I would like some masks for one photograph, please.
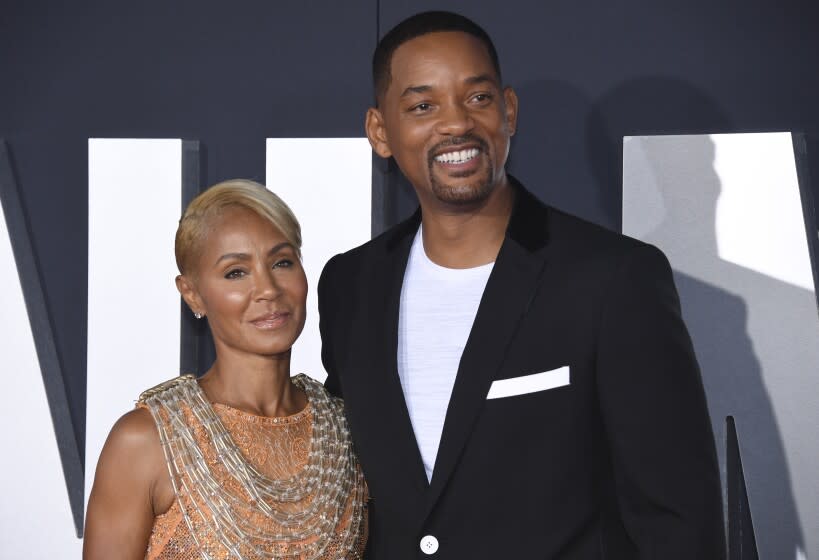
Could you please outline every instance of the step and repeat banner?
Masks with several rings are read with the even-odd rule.
[[[800,185],[794,147],[801,145],[789,133],[626,137],[623,154],[623,232],[662,248],[672,263],[685,317],[700,362],[719,453],[724,488],[728,479],[726,418],[734,419],[759,558],[774,560],[815,558],[819,545],[819,490],[815,467],[819,462],[819,402],[819,315],[816,296],[816,230],[811,199]],[[88,303],[87,320],[87,390],[84,485],[79,502],[74,495],[78,479],[71,462],[68,415],[46,382],[49,324],[37,319],[36,294],[32,295],[32,263],[24,251],[29,246],[9,173],[1,175],[4,219],[0,221],[0,267],[7,272],[0,287],[0,353],[7,362],[7,398],[0,410],[0,422],[15,429],[0,430],[0,448],[6,449],[0,481],[1,558],[77,558],[82,547],[75,531],[93,481],[94,468],[106,435],[117,418],[132,408],[139,392],[179,373],[182,327],[179,296],[175,288],[174,235],[185,195],[185,148],[192,142],[175,139],[95,139],[88,141]],[[310,286],[307,324],[293,351],[293,370],[323,380],[315,286],[328,258],[369,240],[372,229],[373,171],[370,147],[365,138],[277,139],[266,140],[266,184],[289,204],[302,224],[304,264]]]
[[[362,132],[363,117],[372,100],[370,60],[378,38],[404,17],[429,8],[459,11],[484,26],[496,44],[505,79],[520,96],[520,118],[508,165],[510,172],[545,202],[596,223],[657,245],[669,255],[703,375],[726,488],[739,477],[752,520],[741,526],[764,560],[819,560],[819,437],[819,369],[816,290],[816,227],[809,191],[819,194],[819,149],[809,143],[814,185],[798,164],[805,148],[790,133],[716,134],[755,131],[805,131],[813,142],[819,127],[817,3],[750,0],[741,8],[705,1],[666,6],[639,1],[554,3],[534,1],[385,0],[353,2],[141,2],[83,5],[6,0],[0,9],[0,271],[0,354],[5,360],[0,440],[0,559],[79,558],[85,505],[99,451],[114,420],[132,407],[140,391],[183,370],[202,372],[212,358],[204,327],[184,310],[174,286],[173,234],[184,203],[206,185],[238,176],[264,183],[292,206],[304,229],[304,262],[310,284],[307,325],[294,351],[293,368],[322,380],[315,303],[316,280],[329,256],[362,243],[414,210],[414,195],[394,165],[374,159]]]

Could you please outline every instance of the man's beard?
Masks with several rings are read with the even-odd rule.
[[[484,140],[474,135],[453,138],[437,145],[431,150],[428,160],[428,170],[433,194],[441,202],[454,205],[470,205],[482,202],[488,198],[494,187],[495,170],[488,152],[488,146]],[[480,147],[480,157],[486,157],[488,164],[485,177],[476,177],[470,172],[463,176],[464,182],[458,182],[458,174],[449,175],[455,184],[444,184],[437,179],[434,169],[435,162],[432,154],[445,147],[456,146],[469,142],[477,143]]]
[[[437,180],[434,173],[430,169],[431,185],[432,192],[439,201],[456,205],[468,205],[484,201],[488,198],[494,187],[494,170],[491,164],[489,164],[487,176],[483,178],[473,178],[472,182],[457,183],[457,177],[452,178],[457,184],[451,185],[443,184]],[[470,180],[465,178],[466,181]]]

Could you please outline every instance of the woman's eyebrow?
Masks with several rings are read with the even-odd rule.
[[[239,253],[233,252],[235,253],[227,253],[220,256],[214,264],[214,266],[225,260],[250,260],[250,255],[246,253]]]
[[[214,264],[214,266],[225,260],[240,260],[245,261],[251,258],[248,253],[234,252],[221,255]],[[268,252],[268,256],[275,254],[285,248],[293,248],[292,244],[288,242],[281,242],[272,247]]]

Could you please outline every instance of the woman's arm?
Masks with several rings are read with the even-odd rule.
[[[83,554],[84,560],[122,559],[144,560],[155,515],[158,508],[160,513],[168,508],[174,499],[157,431],[150,413],[144,409],[137,409],[124,415],[114,426],[101,452],[87,509]]]

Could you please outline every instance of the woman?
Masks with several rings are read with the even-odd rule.
[[[340,401],[328,395],[320,384],[303,375],[290,378],[290,349],[304,326],[307,285],[300,259],[300,228],[292,212],[281,200],[256,182],[236,180],[215,185],[192,201],[180,221],[176,237],[177,288],[197,319],[207,317],[218,357],[203,377],[181,376],[142,393],[135,409],[117,421],[101,453],[87,512],[84,559],[104,559],[281,558],[310,559],[360,558],[366,536],[365,485],[351,447]]]

